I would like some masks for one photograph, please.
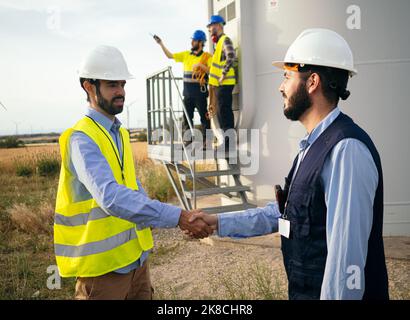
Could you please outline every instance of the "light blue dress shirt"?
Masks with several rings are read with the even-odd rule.
[[[360,140],[348,138],[341,141],[334,147],[325,163],[321,173],[321,178],[324,186],[325,200],[327,208],[326,231],[326,237],[328,252],[320,299],[361,299],[364,292],[364,269],[367,255],[368,243],[373,221],[373,204],[378,183],[378,171],[368,148]],[[218,214],[218,235],[224,237],[249,237],[278,232],[278,218],[281,216],[277,202],[269,202],[266,207],[251,209],[238,213]],[[341,113],[337,107],[330,113],[316,126],[314,130],[300,142],[300,150],[296,172],[301,162],[311,146],[316,140],[336,118]],[[349,277],[353,276],[353,270],[360,270],[360,287],[349,285]]]
[[[162,203],[156,200],[151,200],[146,194],[139,181],[137,180],[139,190],[135,191],[117,183],[113,175],[108,163],[98,147],[89,136],[83,133],[77,131],[72,134],[70,141],[70,166],[73,173],[77,179],[73,179],[72,186],[76,198],[75,201],[82,201],[94,198],[99,205],[106,213],[122,219],[130,221],[136,224],[138,229],[142,229],[147,227],[164,228],[169,228],[176,227],[180,218],[181,209],[177,207]],[[115,143],[122,159],[123,148],[121,144],[120,129],[121,123],[117,118],[113,121],[94,109],[88,108],[87,115],[107,130]],[[119,273],[127,273],[141,266],[148,257],[150,251],[145,251],[138,260],[123,268],[116,270]]]

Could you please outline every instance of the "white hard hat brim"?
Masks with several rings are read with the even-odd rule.
[[[346,70],[350,73],[350,76],[354,76],[358,73],[357,69],[349,69],[339,65],[334,65],[326,64],[328,65],[316,64],[311,62],[305,61],[292,62],[282,61],[273,61],[272,64],[274,66],[281,69],[284,69],[285,63],[291,63],[306,64],[310,65],[323,66],[341,69]]]

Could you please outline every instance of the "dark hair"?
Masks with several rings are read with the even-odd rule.
[[[320,66],[309,65],[299,66],[299,70],[302,74],[302,79],[303,77],[305,81],[312,73],[317,73],[321,79],[322,89],[323,94],[327,100],[331,103],[336,105],[339,101],[339,97],[340,99],[345,100],[350,96],[350,92],[346,89],[348,81],[349,75],[349,71],[335,68]]]
[[[84,78],[80,78],[80,84],[84,91],[86,92],[87,96],[87,101],[90,102],[89,94],[88,93],[85,89],[84,86],[84,82],[87,81],[96,86],[96,87],[98,91],[100,83],[98,79],[97,80],[95,79]]]

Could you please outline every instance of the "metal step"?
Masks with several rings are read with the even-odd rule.
[[[253,204],[247,203],[245,204],[239,204],[233,205],[219,206],[215,207],[201,208],[202,211],[206,213],[212,213],[210,214],[217,213],[221,213],[230,212],[241,211],[252,208],[256,208],[257,206]]]
[[[195,173],[195,178],[202,178],[219,176],[232,175],[240,175],[240,169],[232,169],[230,170],[225,170],[205,171],[200,171]],[[186,173],[181,173],[181,179],[185,182],[187,178],[192,179],[192,173],[190,172],[184,172]]]
[[[196,196],[204,196],[208,195],[224,193],[231,192],[250,191],[250,187],[246,186],[231,186],[229,187],[225,187],[209,188],[201,189],[196,191]],[[190,199],[193,199],[193,192],[191,191],[187,191],[185,192],[186,196]]]

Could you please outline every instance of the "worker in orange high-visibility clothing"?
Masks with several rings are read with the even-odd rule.
[[[214,87],[216,91],[217,101],[217,114],[220,127],[226,135],[224,141],[226,151],[231,150],[236,150],[236,139],[232,142],[232,136],[226,132],[234,129],[234,115],[232,109],[232,94],[236,81],[235,71],[233,65],[236,59],[236,54],[231,40],[228,36],[224,34],[224,28],[225,22],[222,16],[217,15],[213,15],[210,20],[207,26],[212,40],[216,45],[209,74],[209,85]]]
[[[86,91],[89,107],[86,115],[71,128],[65,131],[60,138],[62,164],[56,202],[54,233],[55,254],[60,275],[64,277],[77,277],[75,299],[152,299],[152,290],[147,261],[153,242],[151,227],[166,228],[179,226],[183,230],[193,230],[198,238],[207,237],[213,230],[203,222],[197,225],[188,223],[190,213],[177,207],[152,200],[147,196],[136,177],[132,152],[128,131],[122,127],[115,115],[121,113],[124,105],[126,80],[132,78],[122,54],[117,48],[106,46],[98,46],[86,56],[79,73],[81,86]]]
[[[183,79],[184,87],[183,91],[184,103],[188,116],[188,118],[184,115],[183,128],[185,145],[189,145],[192,141],[191,136],[187,134],[189,127],[188,120],[193,124],[194,111],[196,107],[201,117],[202,135],[205,149],[206,147],[206,133],[210,128],[210,121],[207,115],[208,79],[208,74],[212,56],[203,50],[206,40],[206,36],[204,32],[200,30],[196,30],[192,35],[191,50],[184,51],[176,53],[171,53],[165,46],[163,42],[158,36],[154,36],[154,38],[161,47],[164,53],[169,59],[173,59],[177,62],[183,63],[184,74]]]

